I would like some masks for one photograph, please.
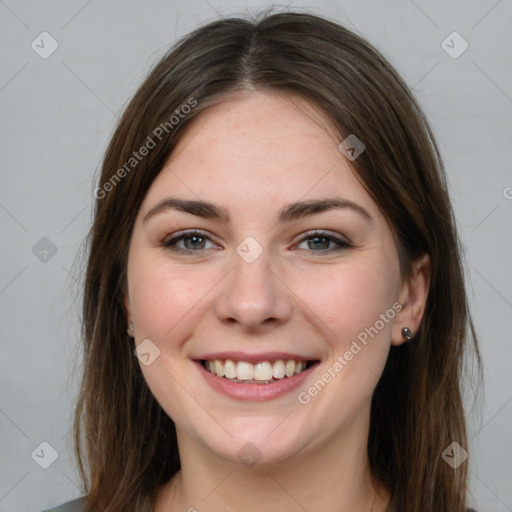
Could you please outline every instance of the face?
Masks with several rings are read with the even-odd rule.
[[[391,343],[399,343],[400,320],[407,310],[398,304],[406,302],[394,239],[385,218],[357,178],[322,116],[300,100],[260,93],[233,97],[202,113],[184,135],[146,195],[136,220],[129,250],[126,308],[135,328],[135,342],[142,354],[140,366],[152,393],[176,425],[180,444],[191,443],[211,456],[236,462],[248,454],[260,458],[260,463],[274,463],[297,458],[330,445],[355,432],[367,429],[371,397],[385,364]],[[189,201],[198,201],[214,205],[200,208]]]

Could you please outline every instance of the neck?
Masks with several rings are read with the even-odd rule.
[[[286,462],[249,467],[223,460],[193,441],[182,432],[178,431],[178,439],[182,464],[181,470],[159,491],[154,512],[194,511],[201,512],[219,511],[274,512],[285,510],[295,512],[347,512],[355,510],[362,512],[384,512],[389,502],[389,492],[372,480],[367,455],[367,429],[361,429],[361,422],[355,422],[342,435],[288,458]]]

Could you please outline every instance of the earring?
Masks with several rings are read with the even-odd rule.
[[[401,332],[406,341],[410,341],[413,337],[413,335],[411,331],[408,327],[403,327],[405,328],[402,328]]]
[[[134,331],[134,326],[132,320],[130,323],[130,329],[133,334]]]
[[[127,330],[129,336],[132,337],[132,333],[134,333],[134,328],[132,320],[130,323],[130,328],[128,329]]]

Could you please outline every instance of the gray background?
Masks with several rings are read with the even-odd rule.
[[[270,2],[166,1],[26,1],[0,0],[1,63],[0,76],[1,161],[0,218],[2,237],[0,288],[1,334],[0,441],[0,511],[37,511],[81,495],[68,432],[80,373],[74,365],[79,330],[80,262],[75,258],[91,221],[93,181],[118,115],[147,72],[173,41],[205,21],[271,6]],[[309,3],[290,1],[290,8],[303,8],[335,18],[371,40],[388,57],[410,84],[430,119],[446,163],[450,186],[467,258],[468,287],[486,369],[484,406],[471,408],[471,486],[478,512],[512,511],[512,443],[510,435],[512,420],[512,363],[510,344],[512,301],[512,175],[511,170],[512,72],[511,1],[328,0]],[[465,52],[453,59],[440,45],[455,30],[470,44]],[[50,451],[43,448],[44,457],[30,456],[45,441],[55,449],[59,458],[46,470],[34,462],[49,462]],[[34,39],[40,53],[52,48],[44,30],[58,42],[58,49],[45,60],[31,48]],[[451,38],[447,42],[457,54],[463,41]]]

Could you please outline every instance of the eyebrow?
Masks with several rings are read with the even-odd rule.
[[[288,204],[278,212],[278,218],[279,222],[288,222],[335,209],[349,209],[357,213],[368,221],[373,221],[373,219],[367,210],[353,201],[339,197],[327,197],[323,198],[295,202]],[[229,224],[230,218],[228,210],[223,207],[207,202],[200,200],[193,200],[168,197],[157,203],[144,217],[143,222],[147,221],[152,217],[160,213],[170,210],[175,210],[180,211],[204,218],[217,219]]]

